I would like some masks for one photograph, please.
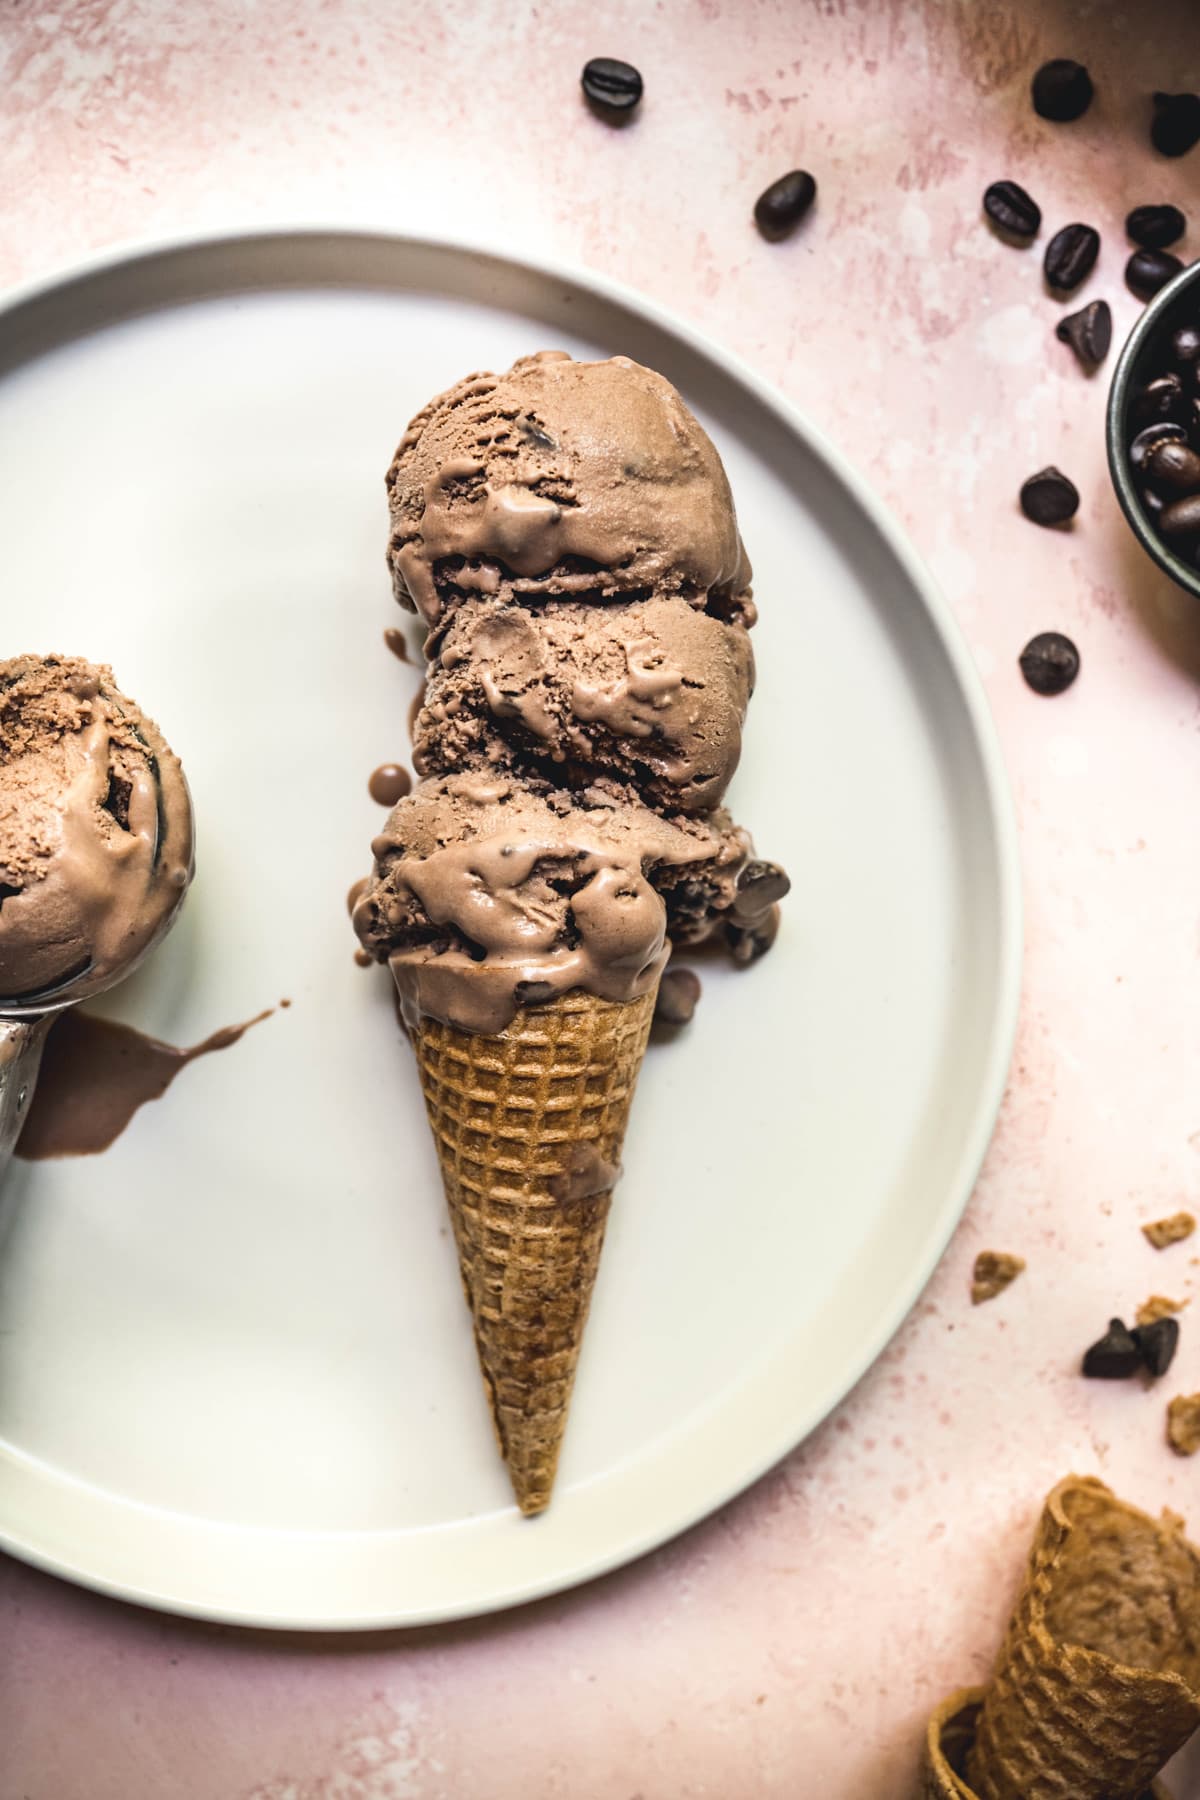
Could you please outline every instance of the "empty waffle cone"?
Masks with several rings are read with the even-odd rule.
[[[631,1001],[617,1004],[575,989],[547,1005],[520,1009],[508,1029],[496,1036],[469,1033],[426,1017],[412,1034],[422,1087],[438,1153],[482,1372],[498,1439],[522,1513],[536,1514],[549,1503],[633,1093],[644,1056],[655,1002],[655,989]]]
[[[941,1704],[931,1716],[927,1730],[918,1800],[979,1800],[978,1792],[967,1783],[963,1771],[973,1743],[986,1690],[982,1688],[970,1688],[957,1691]],[[1163,1789],[1155,1783],[1141,1796],[1141,1800],[1171,1800]]]
[[[1181,1521],[1167,1514],[1160,1522],[1117,1499],[1104,1484],[1091,1478],[1069,1477],[1047,1499],[1019,1597],[992,1680],[985,1689],[957,1693],[933,1715],[927,1737],[923,1796],[946,1800],[1152,1800],[1154,1776],[1200,1724],[1200,1554],[1183,1538]]]

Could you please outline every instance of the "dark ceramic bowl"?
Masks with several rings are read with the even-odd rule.
[[[1200,598],[1200,568],[1180,555],[1157,531],[1152,516],[1144,506],[1134,472],[1128,460],[1128,443],[1134,432],[1128,421],[1133,398],[1148,381],[1169,367],[1168,342],[1173,332],[1184,323],[1200,324],[1200,261],[1182,270],[1146,307],[1123,346],[1111,383],[1107,414],[1107,449],[1110,472],[1120,505],[1136,536],[1154,561],[1183,588]]]

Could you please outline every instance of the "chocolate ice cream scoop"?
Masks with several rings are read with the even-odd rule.
[[[577,986],[611,1001],[630,1001],[656,985],[668,955],[668,931],[695,941],[735,906],[739,873],[747,866],[748,840],[723,813],[670,819],[593,789],[574,798],[544,784],[541,792],[505,776],[471,773],[426,781],[398,804],[373,846],[375,869],[353,908],[354,928],[373,959],[390,964],[409,1025],[426,1013],[472,1032],[500,1033],[523,1004],[539,1005]]]
[[[170,926],[194,871],[191,800],[181,766],[152,721],[117,688],[110,669],[75,658],[22,656],[0,664],[0,1168],[32,1088],[42,1041],[54,1012],[111,986],[131,971]]]
[[[742,728],[755,674],[748,631],[695,609],[679,595],[598,607],[568,600],[527,608],[482,599],[455,610],[429,665],[426,696],[414,733],[416,767],[421,774],[438,774],[483,764],[519,772],[528,762],[560,782],[606,774],[633,784],[653,806],[695,813],[720,803],[740,757]]]
[[[555,596],[592,602],[673,594],[720,617],[752,620],[751,570],[739,535],[728,480],[714,446],[669,381],[625,357],[578,363],[562,352],[544,352],[519,360],[506,375],[474,374],[433,400],[412,420],[387,475],[392,530],[388,553],[397,598],[435,629],[464,597],[495,596],[520,603]]]

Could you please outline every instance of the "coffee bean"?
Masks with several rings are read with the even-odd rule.
[[[1080,659],[1078,650],[1070,639],[1058,632],[1042,632],[1029,641],[1020,655],[1019,664],[1028,686],[1039,695],[1049,697],[1062,693],[1073,683],[1079,673]]]
[[[606,113],[621,114],[629,112],[638,105],[643,93],[643,82],[640,73],[633,65],[618,59],[600,57],[589,60],[582,71],[581,82],[584,94],[591,103]]]
[[[1161,443],[1169,441],[1186,442],[1186,432],[1181,424],[1167,420],[1161,420],[1142,429],[1132,440],[1129,447],[1129,457],[1134,468],[1139,469],[1145,468],[1154,449]]]
[[[777,179],[759,196],[754,209],[754,217],[760,233],[769,240],[777,241],[785,237],[795,228],[811,207],[816,194],[816,184],[812,175],[805,170],[794,170]]]
[[[1165,503],[1162,497],[1150,487],[1144,487],[1141,491],[1141,499],[1146,511],[1156,519],[1163,510]]]
[[[1128,237],[1135,243],[1149,249],[1163,249],[1176,242],[1186,229],[1185,215],[1172,204],[1147,204],[1135,208],[1127,215],[1125,228]]]
[[[1138,298],[1148,300],[1179,273],[1184,266],[1179,258],[1166,250],[1140,249],[1132,254],[1126,263],[1125,274],[1126,285]]]
[[[1130,1334],[1137,1348],[1143,1365],[1153,1377],[1161,1377],[1169,1369],[1177,1348],[1180,1334],[1179,1320],[1170,1316],[1165,1316],[1144,1326],[1135,1327]]]
[[[1097,299],[1079,311],[1063,318],[1056,327],[1056,338],[1070,345],[1079,361],[1086,366],[1093,366],[1103,361],[1110,347],[1112,334],[1112,315],[1107,301]]]
[[[701,994],[701,983],[694,971],[686,968],[669,968],[662,977],[654,1011],[654,1022],[678,1027],[690,1022]]]
[[[1085,279],[1095,265],[1100,246],[1100,235],[1090,226],[1076,222],[1063,227],[1049,242],[1044,256],[1044,270],[1046,281],[1052,289],[1062,292],[1071,291]]]
[[[1136,1373],[1141,1366],[1141,1358],[1137,1343],[1120,1319],[1112,1319],[1105,1335],[1088,1349],[1083,1359],[1082,1372],[1086,1377],[1104,1379],[1125,1379]]]
[[[741,965],[746,965],[758,959],[770,948],[777,934],[780,914],[779,906],[773,906],[751,926],[742,925],[732,920],[726,923],[724,930],[725,942],[735,962]]]
[[[1159,443],[1150,455],[1147,466],[1148,477],[1159,487],[1177,495],[1200,493],[1200,456],[1186,444],[1168,440]]]
[[[1200,536],[1200,494],[1193,494],[1168,504],[1159,516],[1158,525],[1164,536],[1174,539],[1192,539]]]
[[[1169,373],[1149,381],[1134,397],[1130,409],[1131,420],[1140,427],[1159,420],[1173,419],[1182,422],[1187,412],[1186,402],[1181,379],[1177,373]]]
[[[1150,133],[1153,146],[1162,154],[1171,157],[1183,156],[1200,140],[1200,96],[1192,93],[1171,94],[1156,92],[1153,96],[1154,115]]]
[[[1043,526],[1051,526],[1065,523],[1075,515],[1080,502],[1080,496],[1074,484],[1054,466],[1048,466],[1025,480],[1020,490],[1019,500],[1022,511],[1031,521]]]
[[[993,182],[986,190],[983,197],[983,207],[990,220],[1002,231],[1016,238],[1031,239],[1036,235],[1041,223],[1041,211],[1027,192],[1016,183],[1008,180]]]
[[[1093,97],[1094,89],[1087,69],[1077,62],[1067,59],[1054,59],[1041,66],[1033,77],[1032,94],[1034,110],[1041,117],[1056,122],[1074,121],[1086,111]]]

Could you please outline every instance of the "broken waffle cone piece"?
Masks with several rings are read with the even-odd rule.
[[[973,1744],[986,1689],[970,1688],[955,1692],[935,1710],[928,1723],[918,1800],[980,1800],[976,1790],[967,1784],[963,1771],[967,1756]],[[1155,1783],[1140,1796],[1140,1800],[1171,1800],[1163,1789]]]
[[[496,1036],[470,1033],[424,1017],[412,1036],[429,1119],[435,1139],[484,1381],[500,1446],[521,1512],[535,1515],[549,1503],[633,1093],[642,1064],[655,1002],[654,988],[630,1002],[612,1003],[577,988],[546,1005],[520,1009],[508,1029]]]
[[[1121,1501],[1096,1479],[1071,1476],[1048,1496],[1024,1580],[994,1675],[986,1690],[955,1695],[931,1719],[926,1750],[926,1794],[969,1800],[1141,1800],[1154,1793],[1152,1779],[1200,1723],[1200,1555],[1183,1536],[1181,1520],[1166,1513],[1159,1522]]]

